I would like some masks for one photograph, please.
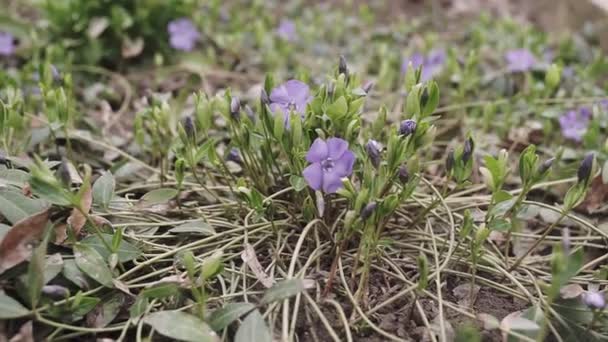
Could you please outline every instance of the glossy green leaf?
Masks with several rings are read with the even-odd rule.
[[[85,273],[80,270],[76,264],[75,260],[65,260],[64,262],[63,269],[62,273],[64,277],[82,289],[87,289],[91,287],[91,281],[89,277]]]
[[[108,208],[111,201],[114,196],[115,184],[115,180],[111,172],[107,171],[100,176],[95,182],[92,189],[93,202],[98,205],[104,208]]]
[[[170,229],[169,232],[176,234],[183,233],[188,233],[206,235],[215,235],[216,233],[214,228],[209,224],[203,220],[197,220],[182,224]]]
[[[141,199],[141,203],[145,205],[152,205],[166,203],[175,197],[178,193],[178,189],[166,188],[159,188],[161,189],[156,189],[149,192],[144,195]]]
[[[227,327],[233,322],[251,310],[255,309],[255,305],[251,303],[229,303],[220,308],[214,311],[209,318],[208,321],[211,328],[217,332],[221,331]]]
[[[262,304],[266,304],[286,299],[295,295],[301,292],[310,287],[310,282],[303,279],[289,279],[276,284],[271,288],[267,290],[262,299],[260,303]]]
[[[5,294],[4,292],[0,291],[0,320],[8,319],[12,319],[22,317],[27,315],[31,312],[20,303],[14,299]]]
[[[113,282],[112,284],[113,277],[112,273],[102,256],[92,247],[82,243],[78,243],[74,245],[74,251],[75,261],[79,269],[96,281],[101,284],[108,287],[113,287]]]
[[[203,321],[197,317],[182,311],[162,311],[152,313],[144,317],[144,322],[152,327],[159,333],[170,338],[183,341],[196,342],[212,342],[219,341],[218,335]],[[252,342],[257,340],[248,340]]]
[[[118,256],[118,259],[121,263],[133,260],[141,255],[141,251],[136,247],[130,243],[124,240],[124,237],[120,242],[119,247],[116,252]],[[90,247],[96,250],[103,259],[103,260],[107,260],[111,253],[110,253],[97,235],[90,235],[81,241],[81,243]],[[108,244],[112,245],[113,239],[113,235],[107,234],[101,234],[103,238]]]
[[[48,205],[43,201],[29,198],[17,191],[5,188],[0,188],[0,214],[6,218],[12,225],[23,219],[43,210]]]
[[[255,310],[246,317],[241,325],[237,331],[235,335],[234,342],[249,342],[253,341],[260,342],[272,342],[272,335],[262,315],[258,310]]]

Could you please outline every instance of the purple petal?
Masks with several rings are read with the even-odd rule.
[[[341,179],[342,179],[342,175],[338,173],[336,168],[333,169],[333,170],[329,172],[325,172],[323,175],[323,191],[326,193],[334,193],[343,186]]]
[[[289,41],[295,41],[297,38],[296,29],[295,25],[291,20],[283,19],[280,23],[276,31],[278,36],[283,39]]]
[[[346,150],[343,154],[340,159],[336,160],[334,167],[334,171],[338,173],[343,177],[351,176],[355,160],[355,155],[350,150]]]
[[[526,49],[517,49],[508,51],[505,55],[505,58],[507,62],[507,69],[512,72],[522,72],[527,71],[533,68],[536,63],[536,59],[534,55],[530,51]]]
[[[327,140],[327,142],[328,154],[330,158],[334,159],[332,160],[337,160],[342,157],[342,156],[348,148],[348,142],[342,139],[338,138],[331,138]]]
[[[420,53],[413,53],[408,59],[407,57],[403,59],[401,69],[402,73],[406,73],[408,69],[410,61],[412,64],[412,68],[416,69],[421,66],[424,62],[424,57],[425,56]]]
[[[306,167],[303,171],[303,175],[308,184],[312,189],[316,190],[320,190],[322,186],[324,177],[323,176],[323,171],[320,163],[314,163]]]
[[[328,158],[328,144],[323,140],[321,138],[317,138],[313,143],[310,148],[306,156],[306,160],[311,163],[319,163]]]
[[[0,31],[0,55],[8,56],[13,54],[15,50],[15,41],[14,36],[9,33]]]
[[[285,84],[283,84],[279,86],[274,88],[271,92],[270,97],[270,101],[273,103],[279,103],[285,105],[289,104],[290,100],[290,97],[285,86]]]
[[[288,81],[284,85],[286,90],[290,98],[295,102],[305,102],[309,99],[310,95],[309,86],[305,83],[298,80],[293,79]]]

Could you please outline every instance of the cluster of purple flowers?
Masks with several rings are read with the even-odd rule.
[[[8,56],[12,55],[15,51],[16,47],[15,39],[13,35],[7,32],[1,31],[0,32],[0,56]]]
[[[421,81],[427,81],[440,73],[444,64],[446,60],[446,54],[445,50],[441,49],[434,49],[426,56],[420,53],[415,53],[409,57],[404,58],[402,62],[401,70],[404,74],[408,72],[410,61],[413,68],[416,69],[422,66],[421,77]]]
[[[169,33],[169,42],[171,46],[175,49],[185,51],[192,51],[200,37],[200,33],[195,26],[192,21],[186,18],[180,18],[169,22],[167,29]]]

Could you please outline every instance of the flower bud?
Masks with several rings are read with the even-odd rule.
[[[542,163],[539,168],[538,172],[541,176],[542,175],[548,171],[551,167],[555,159],[556,158],[550,158]]]
[[[468,138],[465,142],[463,147],[462,160],[465,164],[470,160],[474,149],[474,142],[472,138]]]
[[[371,161],[372,165],[376,168],[378,168],[380,164],[381,160],[380,155],[382,147],[378,141],[372,140],[371,138],[365,146],[365,149],[367,154]]]
[[[233,120],[238,121],[240,120],[240,106],[241,108],[240,100],[236,97],[232,97],[230,105],[230,114]]]
[[[72,182],[71,181],[71,177],[68,162],[66,158],[62,158],[61,164],[60,165],[57,170],[57,176],[61,182],[64,186],[69,188]]]
[[[577,172],[578,182],[587,182],[590,176],[591,176],[592,166],[593,168],[594,154],[592,153],[588,153],[585,157],[580,166]]]
[[[68,297],[70,292],[67,288],[59,285],[46,285],[42,287],[42,293],[50,297],[58,299]]]
[[[226,160],[234,162],[238,164],[240,164],[242,161],[239,152],[237,148],[232,148],[229,152],[226,157]]]
[[[246,114],[251,121],[255,123],[256,119],[255,113],[253,111],[249,105],[245,105],[244,108]]]
[[[407,165],[401,165],[398,172],[398,177],[400,181],[402,184],[406,184],[409,180],[410,176],[409,171],[407,167]]]
[[[373,202],[368,203],[361,211],[361,212],[360,216],[363,221],[367,220],[373,214],[377,207],[377,203],[372,201]]]
[[[190,139],[194,139],[195,135],[195,126],[193,120],[191,116],[187,116],[183,121],[182,124],[187,137]]]
[[[593,310],[600,310],[604,309],[606,305],[606,301],[604,296],[602,293],[595,291],[587,291],[583,296],[583,301],[586,306]]]
[[[399,128],[399,135],[406,137],[415,132],[417,126],[416,121],[409,119],[402,121]]]
[[[262,89],[261,92],[260,97],[260,101],[262,108],[263,108],[268,105],[270,105],[270,99],[265,89]]]
[[[374,83],[373,81],[369,81],[365,83],[362,88],[365,92],[367,94],[369,94],[371,91],[374,85]]]
[[[454,151],[452,148],[448,153],[447,157],[446,158],[446,165],[445,163],[446,172],[449,173],[451,172],[453,168],[455,163]]]
[[[339,56],[339,60],[338,73],[340,74],[344,74],[348,79],[349,73],[348,68],[345,57],[342,55]]]

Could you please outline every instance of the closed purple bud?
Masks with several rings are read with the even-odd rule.
[[[362,88],[366,94],[369,94],[371,91],[374,85],[374,83],[373,81],[369,81],[365,83]]]
[[[542,163],[539,168],[539,174],[541,174],[541,175],[548,171],[551,167],[555,159],[556,158],[550,158]]]
[[[380,164],[381,158],[380,160],[381,148],[382,148],[380,144],[376,141],[370,139],[366,145],[365,144],[365,149],[367,153],[367,154],[371,161],[373,166],[376,168],[378,168]]]
[[[236,121],[239,121],[240,119],[240,106],[241,108],[240,99],[239,101],[238,97],[232,97],[230,105],[230,114],[232,118]]]
[[[446,172],[449,173],[451,172],[455,163],[454,151],[452,148],[448,153],[445,166],[446,168]]]
[[[592,168],[593,167],[594,155],[593,153],[588,153],[585,157],[580,166],[577,172],[578,180],[580,182],[587,182],[591,174]]]
[[[370,202],[361,210],[361,214],[360,216],[363,221],[367,220],[373,214],[377,207],[377,206],[376,202]]]
[[[399,169],[398,177],[399,179],[402,184],[406,184],[409,180],[410,177],[408,167],[407,169],[407,165],[402,165]]]
[[[57,285],[46,285],[42,287],[42,293],[51,297],[56,298],[64,298],[68,296],[69,296],[69,290],[65,287]]]
[[[465,164],[470,160],[474,149],[474,143],[472,138],[468,138],[465,142],[463,147],[462,160]]]
[[[340,74],[344,74],[348,79],[349,73],[348,68],[345,57],[342,55],[340,55],[339,58],[339,62],[338,73]]]
[[[232,148],[229,152],[226,157],[226,160],[234,162],[238,164],[240,164],[242,161],[241,157],[237,148]]]
[[[260,97],[260,101],[261,105],[263,108],[268,105],[270,104],[270,99],[265,89],[262,89],[261,92]]]
[[[583,301],[586,306],[593,310],[601,310],[605,308],[606,304],[605,298],[603,294],[599,292],[595,291],[587,291],[583,296]]]
[[[71,176],[70,174],[68,162],[66,158],[62,158],[62,160],[57,170],[57,176],[62,183],[65,187],[69,187],[71,184]]]
[[[195,126],[193,120],[191,116],[187,116],[186,119],[185,117],[182,124],[187,137],[191,139],[195,138]]]
[[[406,137],[415,132],[417,125],[416,121],[409,119],[402,121],[399,128],[399,135]]]

